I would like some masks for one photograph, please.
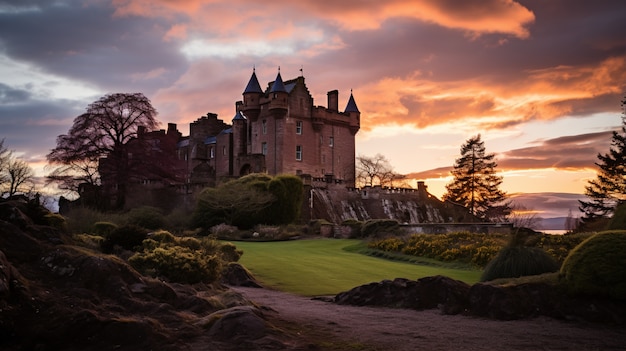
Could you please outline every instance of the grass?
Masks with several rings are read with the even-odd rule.
[[[402,278],[415,279],[428,276],[442,275],[471,284],[478,282],[481,274],[480,270],[454,268],[430,261],[428,265],[410,263],[374,257],[358,253],[361,241],[348,239],[313,239],[275,242],[235,242],[237,248],[245,252],[239,261],[266,287],[301,295],[308,296],[333,295],[357,286],[386,279]]]

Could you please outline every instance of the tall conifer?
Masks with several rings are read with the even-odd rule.
[[[503,221],[511,211],[510,203],[506,201],[507,194],[499,188],[502,182],[502,177],[496,174],[497,163],[495,159],[495,154],[486,152],[484,143],[479,134],[466,141],[461,148],[461,157],[456,159],[454,168],[451,172],[454,178],[452,182],[446,185],[447,192],[442,198],[467,207],[471,214],[483,220],[496,221]]]

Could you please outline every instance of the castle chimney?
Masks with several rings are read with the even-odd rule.
[[[427,190],[427,186],[426,186],[424,181],[418,181],[417,184],[418,191],[422,192],[426,192]]]
[[[338,90],[332,90],[327,93],[328,99],[328,109],[334,111],[338,111]]]
[[[175,123],[168,123],[167,135],[168,134],[178,131],[177,130],[177,124]]]

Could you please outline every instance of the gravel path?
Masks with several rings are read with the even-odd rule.
[[[372,346],[384,350],[404,351],[413,350],[626,350],[626,327],[619,327],[560,321],[544,317],[527,320],[509,321],[500,321],[456,315],[442,315],[436,310],[419,311],[399,309],[347,306],[326,302],[266,289],[235,287],[234,289],[258,304],[276,310],[279,319],[296,324],[308,329],[326,331],[344,340]]]

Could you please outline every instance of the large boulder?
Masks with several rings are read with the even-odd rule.
[[[244,267],[240,263],[231,262],[223,268],[221,280],[223,284],[234,286],[253,287],[258,288],[262,287],[256,280],[252,274]]]
[[[420,278],[419,280],[410,280],[402,278],[397,278],[393,280],[385,280],[360,286],[336,295],[334,301],[339,304],[379,306],[405,308],[420,310],[427,309],[440,308],[443,313],[454,314],[462,312],[468,304],[467,296],[471,286],[463,282],[442,276]]]

